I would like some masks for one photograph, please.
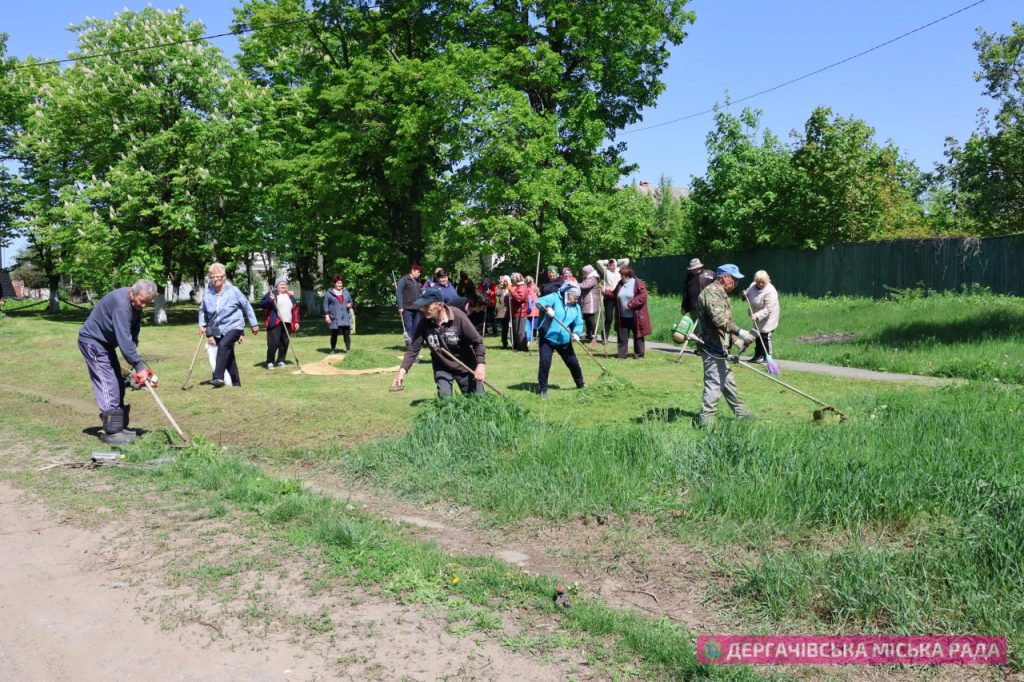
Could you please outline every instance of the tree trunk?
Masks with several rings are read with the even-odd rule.
[[[47,278],[49,289],[49,303],[46,311],[53,313],[59,312],[60,308],[59,303],[59,298],[61,278],[60,275],[48,274]]]

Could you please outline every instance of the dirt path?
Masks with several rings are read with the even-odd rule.
[[[283,614],[328,613],[335,627],[323,636],[298,637],[280,625],[255,634],[210,609],[230,610],[229,606],[166,586],[162,551],[142,543],[126,522],[143,528],[145,521],[131,516],[99,530],[77,528],[7,482],[0,482],[0,629],[0,679],[90,682],[114,680],[230,680],[421,679],[559,680],[573,674],[575,666],[535,661],[527,654],[517,654],[484,637],[454,637],[437,620],[415,608],[401,606],[373,596],[344,593],[311,596],[292,580],[271,590],[282,599],[271,607]],[[176,619],[154,618],[154,604],[171,599],[189,602]],[[193,536],[192,544],[205,542]]]

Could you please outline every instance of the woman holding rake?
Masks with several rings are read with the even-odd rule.
[[[573,346],[574,341],[579,342],[584,328],[583,317],[578,303],[581,293],[579,285],[575,283],[569,283],[563,287],[559,293],[549,294],[538,299],[537,304],[539,308],[545,310],[545,317],[538,330],[539,340],[539,351],[538,388],[541,399],[546,399],[549,375],[553,353],[557,352],[569,370],[577,388],[584,389],[585,383],[581,367]]]
[[[772,333],[778,326],[780,318],[780,310],[777,290],[771,283],[771,279],[766,271],[760,270],[755,273],[753,280],[753,285],[744,293],[749,305],[749,312],[755,326],[755,337],[756,349],[750,362],[757,363],[770,362],[773,354]]]

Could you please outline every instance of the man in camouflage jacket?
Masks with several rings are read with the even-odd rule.
[[[747,344],[755,339],[750,332],[741,329],[733,322],[731,303],[728,295],[743,276],[734,264],[724,264],[716,270],[716,279],[699,294],[697,306],[697,314],[704,346],[702,353],[704,368],[704,386],[701,412],[699,422],[701,426],[709,426],[715,417],[719,400],[724,395],[730,407],[738,418],[753,418],[752,414],[739,397],[733,374],[727,358],[727,350],[730,346],[731,335],[739,336]]]

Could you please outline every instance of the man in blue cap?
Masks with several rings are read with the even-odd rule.
[[[703,344],[702,353],[704,368],[704,386],[701,413],[698,420],[702,427],[710,425],[716,414],[718,401],[724,395],[730,407],[738,418],[753,418],[752,414],[740,399],[728,358],[727,350],[731,345],[731,335],[738,336],[745,345],[754,341],[754,336],[748,331],[739,328],[732,320],[732,311],[729,295],[743,276],[735,264],[725,264],[717,267],[715,281],[707,286],[698,297],[697,312]]]
[[[475,393],[482,394],[485,375],[485,347],[480,334],[462,310],[445,304],[440,288],[435,287],[425,291],[413,304],[422,314],[417,324],[397,375],[391,385],[396,391],[403,387],[406,374],[417,361],[424,342],[430,350],[435,382],[439,399],[452,396],[454,386],[458,386],[464,395]]]

